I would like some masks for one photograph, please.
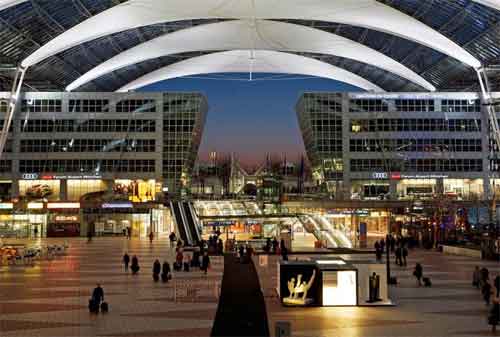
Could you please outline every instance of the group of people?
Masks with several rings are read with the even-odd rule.
[[[153,264],[153,281],[158,282],[160,278],[160,272],[161,274],[161,279],[163,283],[167,282],[172,278],[170,265],[169,263],[165,261],[164,261],[162,265],[158,259],[156,259]]]
[[[263,248],[264,252],[268,254],[280,254],[285,262],[288,260],[288,249],[286,246],[284,239],[282,239],[278,244],[278,242],[275,236],[273,239],[267,238],[266,243]]]
[[[381,239],[380,241],[376,241],[374,245],[376,257],[377,261],[381,261],[384,251],[387,249],[395,255],[395,263],[399,266],[407,266],[407,258],[409,253],[408,248],[408,244],[404,238],[398,236],[397,238],[390,234],[387,235],[385,240]]]
[[[125,253],[122,260],[124,264],[125,271],[128,272],[130,261],[131,263],[130,268],[132,272],[133,275],[136,275],[140,269],[139,262],[139,261],[136,255],[133,256],[131,260],[130,257],[127,253]]]
[[[494,280],[492,286],[490,279],[490,275],[489,270],[485,267],[480,269],[479,266],[476,266],[473,273],[472,278],[472,285],[481,291],[481,294],[486,306],[490,307],[491,304],[493,304],[490,309],[488,317],[488,322],[492,327],[492,331],[496,333],[496,327],[500,321],[500,275],[497,275]]]
[[[192,268],[198,268],[206,274],[207,274],[210,264],[210,258],[208,252],[202,243],[200,246],[194,248],[192,253],[185,251],[181,245],[176,248],[176,257],[174,265],[174,270],[179,271],[183,270],[188,273]]]

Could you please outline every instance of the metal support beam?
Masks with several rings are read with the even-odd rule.
[[[27,69],[19,66],[16,71],[10,96],[9,103],[6,115],[5,115],[3,127],[0,136],[0,160],[3,154],[8,137],[10,128],[19,100],[21,90],[23,83],[24,77]]]

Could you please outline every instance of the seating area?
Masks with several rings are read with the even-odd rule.
[[[62,244],[55,244],[43,246],[39,245],[27,246],[23,244],[2,244],[0,247],[0,265],[33,265],[34,262],[38,260],[51,260],[58,256],[66,255],[69,244],[66,242]]]

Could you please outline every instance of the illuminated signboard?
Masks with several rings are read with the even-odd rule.
[[[130,202],[116,202],[114,203],[103,203],[101,207],[104,208],[133,208],[133,204]]]
[[[0,203],[0,209],[13,209],[13,203]]]
[[[23,174],[22,177],[23,180],[87,180],[102,179],[102,175],[61,175],[43,174],[33,173],[29,173],[27,174]]]
[[[65,203],[59,202],[61,203],[55,202],[53,203],[48,203],[47,206],[48,209],[79,209],[80,207],[80,203]]]
[[[28,203],[27,208],[30,209],[43,209],[44,205],[43,203],[31,202],[32,203]]]
[[[450,177],[448,175],[432,174],[403,174],[399,172],[395,172],[391,173],[391,178],[392,180],[411,179],[446,179]]]
[[[59,215],[55,217],[55,221],[58,222],[79,222],[78,216],[73,216]]]

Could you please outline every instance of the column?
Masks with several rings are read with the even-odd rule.
[[[68,199],[67,182],[67,180],[66,179],[62,179],[61,181],[60,179],[60,189],[59,200],[62,200],[67,201]]]
[[[398,180],[392,179],[390,179],[389,182],[389,194],[390,200],[396,200],[398,199],[398,195],[397,190]]]

